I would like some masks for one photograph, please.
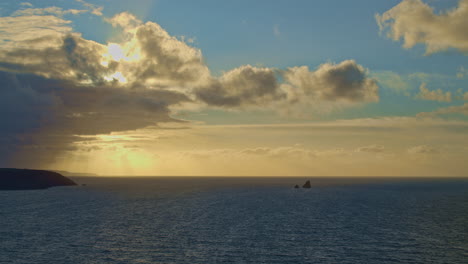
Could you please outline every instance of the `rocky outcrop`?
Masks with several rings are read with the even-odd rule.
[[[309,179],[303,186],[303,188],[311,188],[311,183]]]
[[[0,190],[25,190],[46,189],[51,187],[62,186],[72,186],[77,184],[68,178],[65,177],[58,173],[49,171],[39,170],[15,169],[6,169],[0,168]]]

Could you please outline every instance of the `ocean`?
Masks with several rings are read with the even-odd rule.
[[[76,187],[62,187],[36,191],[0,191],[0,263],[30,264],[79,263],[311,263],[468,263],[468,179],[421,179],[311,178],[312,189],[293,189],[294,184],[302,185],[307,178],[184,178],[156,177],[88,178],[72,178],[81,184]]]

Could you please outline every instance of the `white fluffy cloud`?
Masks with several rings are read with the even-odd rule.
[[[259,106],[267,104],[273,101],[283,99],[286,95],[279,89],[279,85],[274,70],[269,68],[259,68],[246,65],[227,72],[217,79],[213,78],[205,85],[198,87],[196,91],[197,98],[210,105],[229,107],[236,107],[246,105],[254,105]]]
[[[0,32],[1,36],[0,40],[1,56],[1,62],[8,62],[8,58],[4,57],[7,52],[30,49],[41,50],[52,47],[56,47],[60,45],[61,41],[60,41],[63,36],[72,32],[71,21],[66,20],[52,15],[38,16],[34,15],[35,16],[0,17]]]
[[[395,41],[402,39],[404,42],[403,47],[408,49],[413,47],[418,44],[422,44],[426,45],[426,53],[429,54],[446,50],[450,48],[458,49],[460,52],[468,53],[468,17],[468,0],[460,0],[457,8],[438,14],[434,12],[433,8],[420,0],[405,0],[383,14],[377,14],[376,19],[381,31],[386,32],[388,37]]]
[[[237,68],[225,73],[219,78],[213,78],[204,85],[197,88],[196,93],[198,98],[209,105],[225,107],[235,107],[248,105],[263,106],[271,104],[281,105],[307,105],[313,103],[352,103],[377,102],[379,98],[377,81],[367,76],[369,71],[351,59],[337,64],[328,63],[321,65],[313,72],[306,66],[290,68],[284,71],[268,68],[259,68],[248,65]],[[281,76],[284,82],[278,81]]]
[[[127,34],[124,42],[119,44],[113,43],[105,45],[82,38],[80,34],[74,33],[69,25],[70,21],[52,15],[42,16],[36,15],[30,16],[4,17],[0,18],[0,28],[2,35],[0,57],[0,66],[4,70],[35,74],[49,78],[76,81],[84,83],[95,83],[112,82],[115,75],[128,82],[127,86],[147,86],[160,87],[193,86],[201,79],[210,77],[209,69],[205,65],[200,51],[171,36],[156,23],[149,22],[144,24],[129,13],[122,13],[108,20],[114,25],[124,28]]]
[[[80,3],[85,7],[89,9],[91,13],[97,16],[103,16],[102,9],[103,11],[103,7],[98,6],[87,2],[83,0],[75,0],[75,1]]]
[[[334,101],[357,102],[375,102],[379,100],[377,81],[367,76],[367,70],[362,66],[358,64],[353,60],[347,60],[337,64],[328,63],[320,65],[315,71],[310,71],[307,66],[289,68],[283,75],[287,83],[285,88],[288,92],[289,100],[293,102],[304,100]]]
[[[307,66],[289,68],[283,74],[286,84],[282,87],[288,93],[288,101],[293,104],[304,102],[340,102],[351,103],[374,102],[379,101],[378,86],[376,80],[367,76],[367,70],[363,67],[352,60],[347,60],[338,64],[326,63],[321,65],[314,71],[310,71]]]
[[[272,68],[261,68],[245,65],[227,72],[218,78],[213,77],[203,59],[201,51],[172,36],[159,25],[152,22],[144,23],[131,14],[124,12],[106,20],[114,26],[122,28],[124,33],[122,42],[104,45],[84,38],[69,26],[71,22],[55,16],[47,15],[20,16],[0,18],[0,27],[3,31],[0,46],[0,69],[22,73],[29,73],[53,79],[65,80],[83,84],[110,84],[129,87],[170,90],[179,92],[210,105],[220,107],[238,107],[248,105],[264,106],[281,101],[286,101],[291,104],[314,101],[329,102],[378,102],[378,87],[376,81],[368,77],[366,69],[352,60],[344,61],[338,64],[325,63],[314,71],[310,71],[307,66],[295,67],[282,72]],[[286,81],[283,84],[278,80],[282,78]]]
[[[427,87],[426,83],[422,83],[420,87],[420,91],[416,96],[416,98],[424,100],[438,101],[441,102],[451,102],[452,100],[452,96],[451,92],[444,92],[440,89],[434,90],[429,90]]]

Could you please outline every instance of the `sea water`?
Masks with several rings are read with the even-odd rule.
[[[293,189],[294,184],[303,185],[305,178],[129,178],[74,178],[78,182],[87,186],[53,188],[46,190],[0,192],[0,263],[205,263],[468,263],[468,179],[388,179],[312,178],[312,189]]]

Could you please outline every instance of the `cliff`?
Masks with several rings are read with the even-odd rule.
[[[46,189],[51,187],[60,186],[70,186],[77,185],[76,183],[58,173],[49,171],[38,170],[16,169],[10,169],[0,168],[0,190],[25,190]]]

